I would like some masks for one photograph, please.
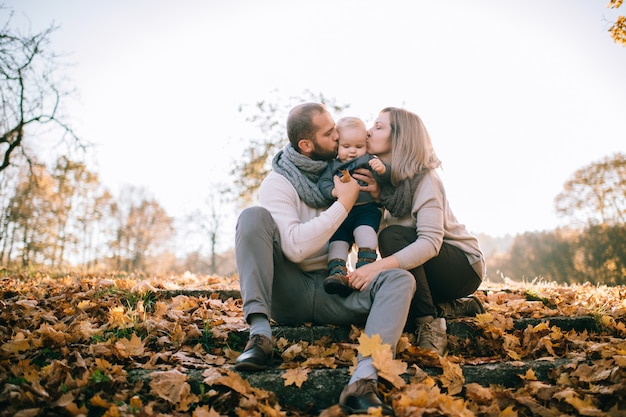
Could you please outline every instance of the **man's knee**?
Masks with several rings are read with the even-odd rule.
[[[250,230],[259,227],[259,225],[264,224],[268,222],[273,222],[273,219],[270,213],[266,208],[258,206],[252,206],[244,209],[239,216],[236,226],[237,230]]]
[[[416,283],[414,278],[412,274],[406,270],[400,269],[390,269],[382,273],[383,277],[383,282],[388,282],[387,286],[388,285],[392,287],[394,291],[398,291],[400,293],[404,293],[413,295],[416,290]]]

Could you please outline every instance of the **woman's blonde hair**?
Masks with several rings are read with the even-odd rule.
[[[395,107],[386,107],[379,113],[389,113],[391,129],[390,139],[391,147],[391,180],[394,185],[398,185],[403,180],[412,178],[425,169],[435,169],[441,166],[441,162],[436,155],[429,135],[425,126],[419,116],[407,110]]]

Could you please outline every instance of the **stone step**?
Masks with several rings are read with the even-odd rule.
[[[276,359],[273,367],[265,371],[253,373],[245,372],[239,373],[254,387],[274,392],[283,408],[290,408],[308,412],[318,412],[337,403],[342,388],[349,381],[349,370],[346,366],[333,369],[314,369],[308,375],[307,381],[299,388],[294,385],[284,386],[285,381],[281,376],[286,370],[279,368],[281,359]],[[570,360],[565,358],[555,358],[548,360],[507,361],[473,364],[472,358],[463,358],[467,360],[461,367],[466,383],[477,383],[484,386],[497,385],[512,387],[519,385],[522,381],[521,377],[531,368],[539,381],[550,381],[550,370],[569,364]],[[273,326],[273,334],[276,339],[283,338],[291,342],[305,341],[310,343],[325,338],[335,343],[348,342],[354,343],[349,337],[351,329],[337,326]],[[538,318],[517,318],[513,320],[513,330],[518,331],[544,323],[558,327],[563,331],[578,331],[599,332],[599,327],[594,317],[590,316],[568,317],[557,316]],[[473,340],[481,331],[472,318],[447,320],[447,332],[449,336]],[[163,296],[170,297],[181,295],[212,298],[227,299],[240,297],[239,290],[177,290],[175,291],[163,291]],[[200,392],[203,370],[186,370],[193,392]],[[129,379],[150,379],[150,372],[142,370],[130,370]],[[423,371],[432,376],[440,375],[441,369],[437,367],[421,367]],[[239,340],[246,341],[249,335],[247,330],[235,332]],[[405,379],[408,383],[412,375],[405,375]],[[232,368],[232,364],[225,367]]]
[[[241,376],[249,382],[251,386],[275,393],[281,407],[317,413],[336,404],[342,389],[350,377],[348,367],[343,367],[332,369],[314,369],[308,375],[308,379],[299,387],[293,385],[285,386],[285,381],[281,376],[286,370],[273,367],[261,372],[240,372]],[[505,387],[514,387],[520,384],[521,380],[520,376],[525,374],[529,369],[533,370],[538,380],[543,381],[550,381],[549,375],[551,370],[569,363],[569,359],[559,358],[552,361],[540,360],[517,362],[504,362],[474,365],[461,365],[466,384],[471,383],[477,383],[483,386],[498,385]],[[188,377],[188,381],[194,393],[207,392],[201,389],[203,378],[201,369],[184,370]],[[149,383],[151,371],[141,370],[129,370],[128,377],[130,382],[142,381]],[[434,376],[441,374],[440,368],[426,367],[421,369],[429,375]],[[408,384],[412,375],[405,375],[404,379]]]
[[[306,341],[311,343],[322,338],[327,338],[336,343],[349,341],[350,328],[333,326],[273,326],[272,331],[275,338],[284,338],[289,341]],[[588,316],[571,317],[555,316],[556,317],[536,318],[522,318],[514,320],[514,329],[519,330],[525,329],[529,326],[534,327],[541,323],[547,323],[550,327],[555,326],[566,332],[573,330],[579,332],[585,331],[592,332],[599,332],[598,325],[594,317]],[[476,327],[471,318],[463,318],[465,319],[447,320],[447,334],[451,336],[455,336],[463,339],[468,338],[472,339],[476,333]],[[249,336],[248,330],[236,332],[242,340],[247,340]]]

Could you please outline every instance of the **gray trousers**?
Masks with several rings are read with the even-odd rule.
[[[269,211],[261,207],[249,207],[242,212],[237,222],[235,238],[235,254],[240,283],[244,315],[247,321],[250,314],[261,313],[281,324],[296,325],[303,323],[364,326],[364,331],[368,336],[379,335],[385,343],[391,345],[394,353],[398,341],[403,331],[412,298],[416,287],[414,278],[408,271],[401,269],[391,269],[383,272],[363,291],[356,291],[344,298],[326,293],[323,287],[323,280],[327,275],[327,270],[303,271],[295,264],[284,257],[278,229]]]

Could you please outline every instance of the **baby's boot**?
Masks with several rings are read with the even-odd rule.
[[[359,248],[357,255],[356,269],[362,266],[376,261],[377,257],[377,253],[375,249],[365,248]]]
[[[330,260],[328,264],[329,276],[325,278],[323,283],[325,291],[330,294],[337,294],[343,297],[347,296],[354,290],[349,285],[346,277],[347,273],[346,261],[342,259],[336,258]]]

